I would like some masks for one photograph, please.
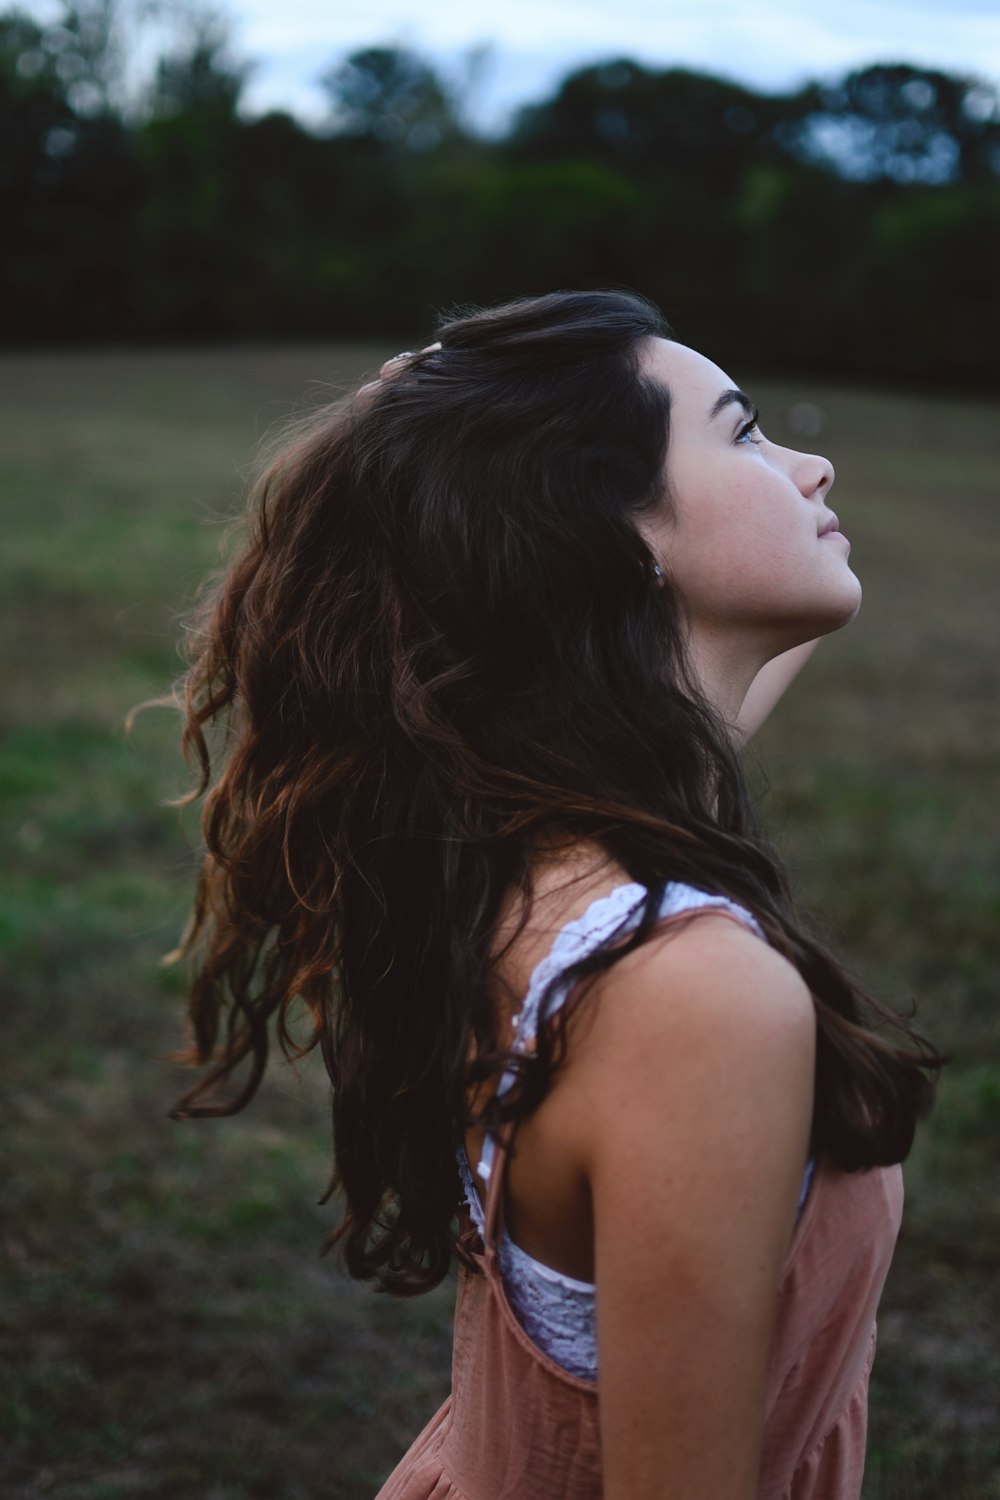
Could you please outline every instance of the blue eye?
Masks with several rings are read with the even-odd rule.
[[[762,437],[753,435],[758,432],[759,413],[755,408],[747,422],[740,427],[735,439],[737,443],[747,441],[755,445],[761,444]]]

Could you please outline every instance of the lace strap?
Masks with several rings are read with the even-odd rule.
[[[486,1220],[483,1207],[468,1158],[464,1143],[460,1141],[455,1149],[464,1200],[474,1224],[481,1237],[485,1238],[485,1228]]]
[[[567,923],[558,933],[551,949],[533,971],[521,1010],[515,1021],[515,1046],[520,1050],[529,1050],[537,1034],[541,1005],[550,984],[577,962],[595,952],[620,931],[626,931],[637,925],[647,892],[645,887],[635,882],[615,887],[609,894],[592,902],[581,916]],[[566,999],[570,986],[565,983],[556,990],[549,1013],[559,1009]],[[506,1088],[501,1080],[500,1091]]]
[[[737,919],[760,939],[766,941],[765,935],[756,918],[746,909],[728,897],[709,893],[685,884],[673,883],[666,886],[659,909],[658,920],[681,915],[685,913],[710,909],[724,911]]]
[[[541,1004],[549,985],[575,963],[595,951],[620,930],[626,930],[637,923],[646,890],[641,884],[629,883],[615,888],[609,894],[594,901],[581,916],[571,921],[560,930],[549,952],[533,970],[520,1012],[513,1017],[514,1034],[513,1051],[529,1052],[536,1038]],[[487,1136],[476,1171],[488,1190],[496,1156],[496,1144],[492,1136]],[[515,1079],[513,1070],[506,1070],[497,1088],[498,1098],[509,1090]],[[565,1001],[569,988],[567,983],[556,991],[549,1014],[558,1009]]]
[[[515,1051],[529,1052],[536,1038],[541,1005],[549,985],[574,964],[593,953],[618,933],[629,931],[638,924],[647,890],[642,884],[631,882],[616,887],[608,894],[593,901],[581,916],[569,922],[559,931],[549,952],[533,970],[520,1012],[513,1018],[515,1033],[513,1047]],[[724,910],[739,920],[760,938],[764,940],[764,933],[751,913],[727,897],[712,894],[682,883],[669,883],[664,890],[658,913],[660,920],[708,908]],[[496,1146],[492,1136],[487,1136],[476,1172],[488,1191],[496,1155]],[[549,1010],[550,1015],[565,1002],[571,986],[567,983],[557,988]],[[509,1069],[503,1075],[497,1089],[498,1097],[508,1092],[516,1075]]]

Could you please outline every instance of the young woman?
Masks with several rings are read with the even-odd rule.
[[[249,536],[201,618],[186,693],[186,746],[201,758],[206,852],[192,926],[194,1059],[212,1067],[180,1106],[185,1115],[231,1112],[249,1101],[265,1069],[271,1021],[287,1048],[289,1008],[304,1001],[332,1081],[335,1161],[345,1218],[336,1233],[351,1273],[402,1295],[429,1289],[460,1261],[452,1395],[383,1487],[384,1500],[752,1500],[856,1500],[860,1487],[875,1311],[899,1225],[901,1170],[938,1058],[906,1025],[864,998],[797,917],[776,859],[755,839],[735,753],[809,641],[852,620],[861,595],[830,500],[831,464],[768,441],[749,400],[709,359],[675,342],[654,307],[622,293],[558,293],[445,322],[434,345],[388,362],[381,376],[292,435],[261,477]],[[242,1061],[250,1075],[228,1103],[215,1094]],[[225,723],[216,766],[205,729]]]

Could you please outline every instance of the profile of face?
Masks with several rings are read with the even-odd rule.
[[[827,459],[791,450],[769,440],[757,427],[753,405],[722,370],[698,352],[670,340],[648,339],[643,357],[644,371],[668,387],[671,398],[666,504],[642,523],[643,534],[684,603],[692,633],[724,645],[736,638],[755,649],[762,659],[846,624],[860,608],[861,587],[848,562],[850,547],[827,500],[835,474]]]

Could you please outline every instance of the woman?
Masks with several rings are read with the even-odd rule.
[[[852,620],[861,596],[829,499],[832,466],[766,440],[748,398],[707,358],[674,342],[656,309],[622,293],[558,293],[445,322],[435,345],[389,362],[379,379],[309,423],[276,454],[260,482],[252,531],[203,614],[186,690],[186,746],[201,758],[207,852],[187,946],[199,956],[192,1001],[193,1059],[213,1066],[180,1106],[185,1115],[231,1112],[249,1101],[266,1066],[270,1018],[288,1049],[288,1007],[304,999],[332,1081],[336,1176],[346,1208],[336,1235],[351,1273],[402,1295],[428,1289],[461,1262],[452,1395],[384,1486],[386,1500],[805,1496],[841,1500],[859,1495],[875,1309],[899,1224],[900,1173],[938,1056],[902,1022],[863,997],[797,917],[776,859],[754,838],[734,746],[778,692],[788,653]],[[228,1104],[211,1096],[244,1059],[250,1076]],[[225,720],[217,775],[204,729]]]

